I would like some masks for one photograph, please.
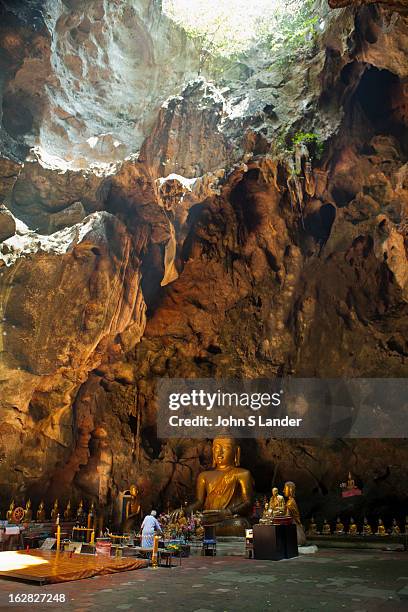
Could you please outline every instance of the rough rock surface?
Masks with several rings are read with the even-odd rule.
[[[397,10],[406,9],[408,8],[408,0],[329,0],[330,7],[335,8],[339,8],[351,6],[358,6],[366,4],[380,4],[384,5],[388,8]]]
[[[40,147],[50,163],[85,169],[91,162],[106,164],[119,160],[138,150],[156,117],[160,104],[186,81],[197,75],[199,55],[192,41],[162,13],[158,0],[119,1],[112,3],[96,0],[86,3],[57,0],[32,0],[26,4],[5,0],[0,5],[0,33],[1,65],[4,69],[5,83],[0,100],[2,111],[2,139],[18,158],[26,145]]]
[[[58,173],[41,165],[37,159],[25,162],[7,198],[7,204],[14,215],[20,219],[31,229],[44,234],[49,234],[63,228],[81,221],[86,215],[102,209],[104,197],[103,178],[92,172],[67,171]]]
[[[331,12],[314,53],[290,67],[290,77],[269,62],[255,67],[244,81],[231,83],[223,92],[201,78],[162,96],[163,106],[153,104],[140,154],[123,162],[107,176],[70,170],[63,173],[45,167],[34,159],[23,164],[0,162],[0,193],[5,204],[16,218],[16,228],[0,245],[0,409],[0,473],[3,508],[11,497],[92,499],[107,507],[134,480],[143,488],[143,505],[175,503],[191,498],[197,473],[211,462],[209,441],[157,440],[154,390],[156,377],[272,377],[278,375],[329,377],[407,377],[408,300],[407,223],[408,205],[407,18],[377,5]],[[329,519],[350,506],[340,506],[338,485],[350,469],[365,491],[352,515],[374,512],[386,517],[390,503],[397,506],[406,494],[408,443],[402,440],[248,440],[243,445],[242,464],[254,471],[257,491],[267,492],[273,481],[296,480],[304,513],[324,511]],[[97,47],[73,53],[80,41],[96,41],[97,21],[112,25],[97,1],[90,3],[88,21],[82,3],[66,2],[51,47],[68,72],[67,82],[54,83],[43,128],[55,120],[56,92],[71,86],[91,60],[106,44],[106,31]],[[298,130],[316,132],[325,143],[323,157],[307,159],[307,151],[291,148],[291,139]],[[149,34],[155,43],[162,26],[140,1]],[[84,92],[83,117],[77,96],[76,120],[85,122],[91,97]],[[6,32],[21,32],[22,14]],[[78,128],[73,122],[68,132],[68,151]],[[175,44],[185,59],[185,40],[181,37]],[[16,42],[20,59],[30,51]],[[25,27],[26,40],[35,35]]]
[[[4,206],[0,204],[0,243],[6,240],[15,234],[16,228],[16,224],[14,219],[12,215],[8,209]]]

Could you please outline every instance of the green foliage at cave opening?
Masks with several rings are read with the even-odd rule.
[[[324,148],[324,145],[318,134],[310,132],[300,132],[302,131],[296,133],[292,141],[293,148],[298,144],[304,144],[308,146],[309,152],[312,158],[320,159],[322,156]]]
[[[198,42],[201,54],[201,67],[212,58],[234,59],[256,47],[270,54],[272,64],[290,64],[300,53],[305,54],[313,49],[318,31],[324,28],[324,23],[318,9],[319,4],[314,0],[259,0],[255,3],[250,3],[246,0],[205,0],[192,4],[190,0],[163,0],[163,12],[185,30],[187,34]]]

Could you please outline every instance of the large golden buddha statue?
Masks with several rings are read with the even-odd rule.
[[[247,470],[240,467],[240,448],[235,439],[225,437],[214,439],[212,451],[213,459],[213,469],[200,473],[197,480],[196,491],[196,501],[188,508],[188,512],[201,511],[200,518],[203,525],[215,525],[217,535],[233,536],[244,535],[244,530],[250,526],[248,520],[244,517],[250,513],[253,490],[253,481],[251,473]]]

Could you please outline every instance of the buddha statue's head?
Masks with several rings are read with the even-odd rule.
[[[278,489],[279,488],[275,487],[273,488],[272,489],[272,496],[275,497],[278,495]]]
[[[284,496],[288,498],[290,497],[294,497],[295,495],[296,486],[294,482],[290,481],[287,481],[284,486],[283,492]]]
[[[220,469],[224,469],[228,467],[239,466],[240,464],[240,448],[235,439],[227,437],[220,437],[213,440],[212,454],[213,456],[212,467]]]
[[[139,493],[139,491],[136,485],[134,484],[132,484],[129,490],[132,497],[137,497]]]

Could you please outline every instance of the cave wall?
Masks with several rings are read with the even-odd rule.
[[[23,160],[29,147],[39,147],[49,164],[64,162],[72,169],[87,168],[90,163],[111,164],[138,150],[149,132],[161,105],[167,97],[197,73],[199,54],[193,41],[161,12],[161,3],[156,0],[120,1],[113,4],[102,0],[90,0],[83,2],[56,0],[32,0],[23,3],[3,0],[0,4],[0,57],[2,76],[0,91],[1,127],[0,134],[8,152]]]
[[[150,122],[139,155],[114,166],[108,173],[72,169],[62,172],[43,165],[34,155],[21,164],[14,142],[30,143],[25,129],[3,144],[0,168],[0,329],[0,479],[2,483],[1,512],[10,499],[91,499],[105,507],[133,480],[143,488],[143,507],[174,505],[192,497],[197,473],[210,464],[210,442],[156,439],[155,377],[272,377],[279,375],[330,377],[407,377],[408,297],[407,234],[408,179],[407,140],[407,20],[403,13],[389,11],[378,5],[333,11],[315,53],[292,67],[289,79],[276,68],[252,67],[252,76],[224,91],[200,76],[182,88],[159,109],[152,102]],[[408,443],[401,440],[252,440],[243,442],[243,464],[254,472],[258,491],[267,492],[273,481],[296,480],[303,512],[333,516],[339,511],[338,485],[351,470],[366,492],[354,514],[388,512],[406,499]],[[89,21],[81,3],[65,3],[52,42],[43,21],[30,31],[21,14],[6,24],[7,35],[19,33],[18,65],[24,65],[32,36],[42,36],[43,45],[52,48],[69,73],[66,82],[53,85],[34,117],[41,138],[60,117],[55,112],[56,90],[65,91],[73,78],[67,45],[94,39],[97,2],[88,3]],[[324,142],[324,154],[294,176],[277,136],[298,131],[317,131]],[[74,126],[64,132],[67,160],[79,154]],[[6,89],[13,86],[17,69],[7,58]],[[186,42],[176,37],[175,50],[184,57]],[[40,56],[42,68],[48,70],[51,55]],[[159,35],[148,28],[154,50]],[[152,62],[142,54],[141,71]],[[98,53],[108,44],[102,36]],[[85,107],[93,99],[83,95]],[[139,135],[131,136],[136,149]],[[18,99],[16,109],[25,110]]]

